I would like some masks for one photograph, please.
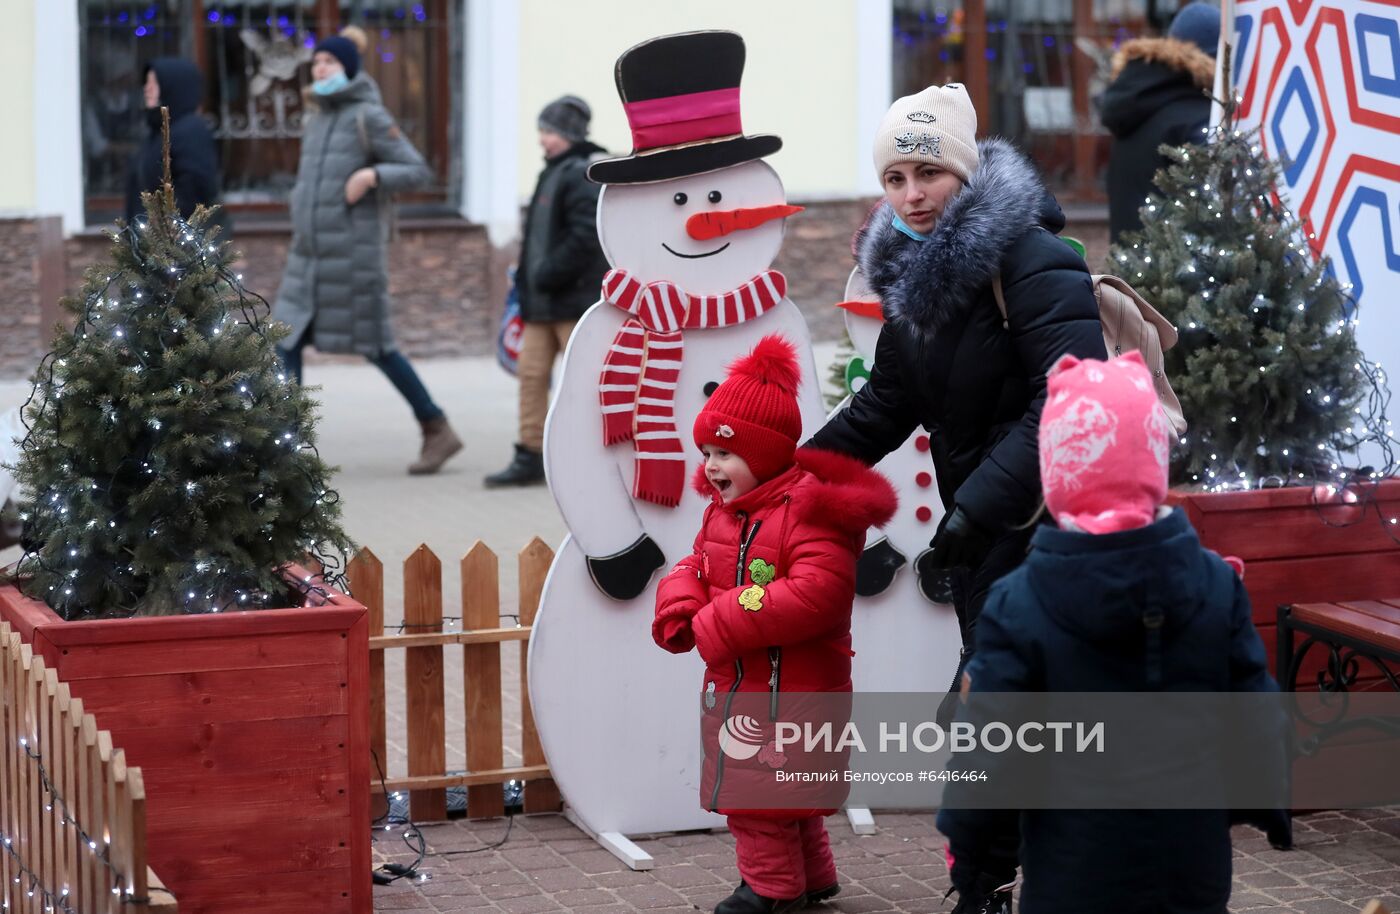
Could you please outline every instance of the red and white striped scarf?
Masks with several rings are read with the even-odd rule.
[[[675,425],[674,399],[682,364],[684,330],[723,327],[757,318],[782,300],[786,291],[786,278],[777,271],[766,271],[735,290],[720,295],[690,296],[668,281],[644,285],[624,271],[614,269],[604,276],[602,298],[630,315],[615,337],[602,370],[599,386],[605,445],[632,440],[634,453],[634,498],[670,507],[678,506],[685,484],[685,451]]]

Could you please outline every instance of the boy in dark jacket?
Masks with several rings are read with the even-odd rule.
[[[694,438],[706,457],[695,478],[696,488],[712,497],[692,554],[681,560],[659,586],[653,637],[662,648],[680,654],[697,647],[706,665],[702,728],[706,762],[701,783],[701,805],[728,816],[743,883],[715,909],[718,914],[769,914],[794,911],[838,893],[837,875],[822,818],[839,806],[831,787],[783,794],[784,806],[799,808],[808,797],[820,808],[750,809],[746,798],[774,795],[775,769],[796,766],[775,756],[771,743],[749,760],[721,747],[722,739],[735,738],[734,720],[765,726],[739,713],[758,692],[761,720],[776,720],[780,693],[851,692],[851,620],[856,564],[869,526],[885,524],[893,515],[897,500],[889,481],[853,458],[807,448],[796,450],[802,425],[796,395],[800,374],[794,348],[780,337],[769,336],[735,364],[695,421]],[[844,758],[805,755],[801,764],[825,770],[844,764]]]
[[[964,685],[970,692],[1277,692],[1243,585],[1231,566],[1202,546],[1182,510],[1164,508],[1172,431],[1157,401],[1149,372],[1137,351],[1106,362],[1063,357],[1051,371],[1039,435],[1041,473],[1047,511],[1058,527],[1038,527],[1026,563],[993,586],[977,630],[977,648]],[[1028,810],[1021,813],[1022,914],[1110,911],[1116,914],[1225,914],[1232,882],[1229,810]],[[953,882],[961,897],[958,911],[1009,910],[1015,848],[996,847],[1007,811],[944,808],[937,825],[949,841]],[[1276,731],[1282,759],[1284,718],[1261,723],[1271,745]]]
[[[584,100],[568,94],[546,105],[538,117],[539,141],[547,159],[526,214],[516,282],[524,328],[517,365],[519,388],[519,438],[511,464],[483,481],[488,488],[544,483],[543,438],[554,361],[564,350],[579,318],[597,301],[601,282],[609,267],[597,235],[596,214],[601,186],[586,179],[587,165],[606,151],[587,139],[592,110]]]

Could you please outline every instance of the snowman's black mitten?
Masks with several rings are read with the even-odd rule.
[[[897,571],[907,562],[907,558],[889,542],[887,537],[882,537],[879,541],[864,548],[857,562],[855,593],[863,597],[871,597],[884,592],[891,584]]]
[[[590,575],[598,589],[612,599],[625,602],[634,599],[645,591],[655,573],[665,565],[665,558],[658,544],[644,533],[639,539],[623,550],[610,556],[600,557],[588,557],[587,562]]]

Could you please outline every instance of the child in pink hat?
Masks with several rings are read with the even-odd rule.
[[[1039,432],[1039,454],[1043,491],[1047,510],[1060,528],[1100,534],[1142,527],[1152,522],[1166,497],[1173,430],[1159,406],[1151,376],[1140,354],[1135,351],[1106,362],[1064,356],[1052,367]]]
[[[1182,510],[1165,506],[1173,431],[1157,400],[1150,373],[1137,351],[1106,361],[1061,357],[1051,369],[1039,431],[1039,459],[1046,509],[1057,525],[1036,528],[1026,562],[994,585],[978,623],[976,650],[963,687],[973,692],[1276,692],[1262,642],[1252,622],[1250,603],[1235,569],[1202,545]],[[1226,910],[1231,888],[1230,814],[1228,810],[1021,810],[1022,910],[1046,914],[1078,914],[1089,911],[1218,914]],[[1017,848],[1006,837],[1006,812],[957,808],[959,791],[951,784],[936,823],[949,842],[952,882],[961,897],[956,912],[1010,912]],[[1270,840],[1278,847],[1292,842],[1286,817],[1280,812],[1270,824]],[[1286,719],[1262,722],[1272,740],[1275,725],[1282,760]]]

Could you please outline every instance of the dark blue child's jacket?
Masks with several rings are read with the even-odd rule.
[[[1036,531],[1028,560],[993,587],[977,625],[977,649],[968,671],[973,692],[1141,692],[1145,691],[1274,692],[1278,688],[1269,674],[1264,646],[1252,623],[1249,600],[1235,572],[1216,555],[1203,548],[1183,512],[1178,510],[1144,528],[1098,536],[1043,527]],[[1033,810],[1021,812],[1022,914],[1105,911],[1117,914],[1178,914],[1226,911],[1231,885],[1230,813],[1226,811]],[[955,854],[977,859],[1005,837],[1006,812],[944,809],[937,819]],[[1163,611],[1159,647],[1149,651],[1142,615],[1149,608]],[[1281,747],[1284,718],[1278,720]]]

